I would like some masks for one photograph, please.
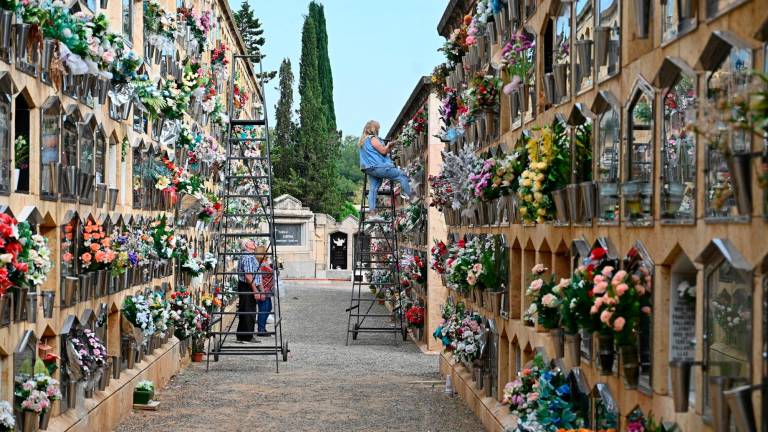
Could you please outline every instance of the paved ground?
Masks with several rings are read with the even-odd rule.
[[[349,347],[345,347],[346,308],[349,303],[349,285],[286,285],[287,295],[283,296],[284,329],[291,351],[288,363],[280,363],[280,374],[274,374],[275,362],[266,358],[229,357],[212,364],[210,372],[206,373],[204,364],[193,364],[173,379],[167,388],[160,391],[156,398],[162,403],[159,412],[134,412],[116,429],[121,432],[140,431],[292,431],[483,431],[482,426],[457,395],[452,398],[443,394],[443,385],[431,383],[442,380],[438,373],[438,357],[422,354],[412,343],[399,341],[395,346],[391,335],[364,334]]]

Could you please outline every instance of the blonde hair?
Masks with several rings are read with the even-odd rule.
[[[362,133],[359,139],[358,146],[362,147],[364,143],[369,136],[378,136],[380,129],[380,125],[376,120],[371,120],[366,123]]]

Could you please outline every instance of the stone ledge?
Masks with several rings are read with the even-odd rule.
[[[462,365],[446,357],[445,353],[440,353],[440,371],[443,376],[450,374],[452,378],[453,391],[460,396],[483,424],[488,432],[503,432],[515,423],[514,417],[510,414],[507,406],[501,404],[495,399],[491,397],[487,397],[484,390],[477,390],[475,386],[475,382],[472,378],[471,373]]]

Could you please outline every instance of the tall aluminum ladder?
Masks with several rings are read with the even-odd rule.
[[[350,306],[346,310],[348,318],[346,345],[349,345],[350,334],[353,340],[357,340],[360,333],[393,333],[396,344],[398,335],[407,341],[407,327],[405,326],[399,300],[404,294],[400,282],[399,262],[397,240],[394,224],[397,211],[394,181],[384,181],[378,192],[378,198],[386,198],[387,204],[381,209],[386,209],[382,220],[369,219],[370,210],[367,202],[368,187],[368,176],[364,175],[358,234],[355,243],[352,288]],[[385,298],[388,291],[394,295],[396,293],[398,301],[393,305],[391,310],[378,304]],[[372,250],[374,244],[378,244],[379,250]]]
[[[247,315],[257,317],[266,313],[255,311],[242,312],[238,310],[231,312],[221,308],[212,313],[207,357],[206,370],[210,367],[211,360],[217,362],[220,356],[274,356],[276,372],[279,372],[279,362],[288,360],[288,345],[283,336],[281,306],[277,274],[278,270],[272,190],[273,185],[266,97],[262,97],[263,114],[259,119],[235,119],[233,95],[238,62],[258,62],[260,92],[264,92],[263,67],[259,56],[243,55],[233,55],[229,80],[229,93],[228,112],[232,115],[227,130],[227,156],[223,171],[225,186],[222,192],[223,212],[216,241],[218,261],[216,271],[217,286],[238,286],[237,278],[244,273],[238,271],[238,260],[245,254],[240,247],[242,240],[250,239],[265,247],[271,263],[274,285],[272,292],[264,294],[272,299],[271,323],[267,323],[266,338],[258,338],[258,328],[251,332],[237,332],[236,327],[240,318]],[[251,335],[256,343],[236,343],[237,335]],[[252,291],[240,292],[236,287],[235,294],[252,295]],[[270,273],[259,270],[256,274],[263,277]]]

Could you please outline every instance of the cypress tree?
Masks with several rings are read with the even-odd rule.
[[[279,98],[275,108],[275,114],[276,122],[274,130],[274,145],[272,154],[273,158],[276,194],[288,193],[294,194],[297,189],[295,172],[291,172],[296,156],[295,141],[295,133],[296,127],[293,117],[293,87],[294,77],[290,60],[286,58],[282,61],[279,71]]]
[[[318,72],[320,79],[320,85],[322,96],[322,102],[326,117],[326,123],[330,131],[336,131],[336,122],[335,109],[333,97],[333,81],[329,55],[328,50],[328,38],[323,5],[312,1],[309,6],[309,14],[313,17],[316,27],[318,51]]]

